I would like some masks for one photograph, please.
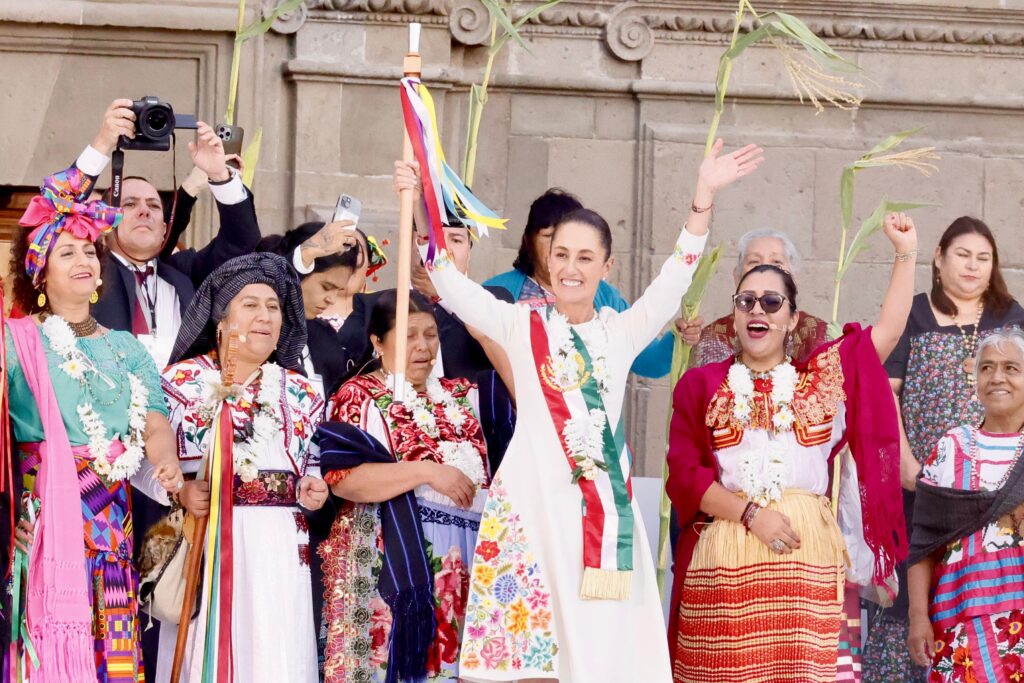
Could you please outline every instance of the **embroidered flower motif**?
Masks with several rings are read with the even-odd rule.
[[[572,417],[567,421],[563,430],[563,435],[569,454],[577,465],[572,472],[572,483],[576,484],[580,479],[595,480],[599,474],[599,470],[608,471],[608,465],[602,457],[607,419],[603,410],[594,408],[586,415]]]

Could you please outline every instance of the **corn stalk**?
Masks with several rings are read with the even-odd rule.
[[[722,245],[717,245],[713,250],[703,256],[699,262],[690,286],[683,298],[681,306],[684,319],[691,319],[699,314],[701,303],[709,285],[717,269],[722,253]],[[670,558],[670,532],[671,502],[663,489],[668,477],[667,460],[663,468],[663,484],[659,512],[659,538],[657,572],[658,591],[663,591],[665,575]],[[679,337],[678,332],[674,330],[676,338],[672,362],[671,376],[680,377],[689,365],[693,348]]]
[[[271,28],[272,24],[285,14],[299,8],[304,0],[285,0],[275,7],[264,19],[255,21],[246,27],[245,22],[246,0],[239,0],[237,28],[233,44],[232,60],[229,81],[228,103],[225,112],[224,120],[227,125],[234,125],[237,100],[242,45],[250,39],[265,33]],[[248,186],[252,185],[259,156],[262,133],[262,128],[256,130],[242,154],[244,167],[243,182]]]
[[[881,229],[886,213],[904,211],[928,205],[915,202],[891,201],[883,197],[878,206],[861,224],[847,247],[852,221],[856,176],[860,171],[871,168],[895,167],[910,168],[928,177],[936,168],[932,161],[939,159],[932,146],[900,151],[895,151],[905,140],[920,130],[914,129],[897,133],[884,140],[854,162],[843,168],[840,183],[841,235],[834,286],[832,318],[829,324],[829,334],[834,338],[841,334],[841,326],[839,322],[839,310],[842,280],[851,265],[859,254],[866,249],[869,239]]]
[[[721,56],[717,73],[714,112],[705,143],[705,158],[709,153],[717,137],[721,118],[724,112],[727,90],[735,62],[752,45],[766,41],[778,50],[791,83],[801,102],[809,100],[819,114],[824,109],[824,102],[841,109],[852,109],[858,107],[862,99],[853,92],[861,86],[843,75],[859,72],[859,67],[843,58],[809,29],[804,22],[792,15],[778,11],[759,14],[748,0],[737,0],[732,37],[728,48]],[[663,469],[663,489],[660,510],[657,575],[659,590],[664,592],[664,580],[669,560],[671,504],[664,487],[668,476],[667,465]],[[691,349],[676,334],[669,385],[674,387],[689,366]],[[681,304],[681,316],[690,321],[697,315],[706,287],[706,282],[699,288],[696,276]],[[720,253],[718,248],[703,256],[698,266],[698,274],[703,268],[709,281],[716,271]]]
[[[462,178],[467,187],[472,187],[475,171],[479,131],[484,108],[488,100],[488,88],[491,78],[496,57],[509,40],[513,40],[530,53],[529,48],[520,34],[520,29],[527,23],[545,11],[558,5],[563,0],[549,0],[534,7],[517,19],[513,20],[514,0],[480,0],[490,15],[490,37],[488,45],[488,55],[481,83],[471,85],[468,117],[469,121],[462,170]]]

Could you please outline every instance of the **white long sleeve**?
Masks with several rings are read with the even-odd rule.
[[[458,271],[451,262],[438,259],[436,267],[428,270],[431,280],[443,302],[446,309],[454,313],[466,324],[475,328],[501,345],[506,346],[510,340],[512,325],[519,310],[516,305],[499,300],[483,287]],[[421,257],[426,260],[427,245],[420,245]]]
[[[674,249],[674,253],[664,263],[659,273],[648,286],[643,294],[627,310],[616,316],[611,324],[615,335],[625,341],[632,357],[641,352],[659,333],[678,311],[681,300],[689,287],[707,239],[707,234],[699,236],[691,234],[684,228],[681,232]]]
[[[133,488],[138,489],[151,499],[164,506],[170,506],[171,502],[166,491],[154,477],[155,469],[148,459],[143,458],[139,470],[132,476],[130,481]]]

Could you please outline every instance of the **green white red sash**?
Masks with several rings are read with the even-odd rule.
[[[615,430],[605,418],[600,458],[608,471],[599,471],[594,479],[578,476],[580,466],[566,440],[566,424],[573,419],[587,419],[595,409],[608,414],[593,372],[593,363],[587,348],[575,330],[570,329],[581,369],[579,386],[563,387],[553,381],[550,363],[557,350],[552,348],[541,313],[533,311],[530,318],[531,347],[542,392],[569,468],[570,478],[576,480],[582,495],[583,555],[584,573],[580,596],[585,599],[613,599],[624,600],[629,598],[633,565],[634,521],[630,473],[632,458],[624,440],[621,415]]]

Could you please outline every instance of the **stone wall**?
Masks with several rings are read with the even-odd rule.
[[[776,5],[807,20],[813,30],[864,69],[864,104],[856,111],[816,111],[795,98],[775,50],[758,46],[744,55],[734,71],[720,133],[731,145],[757,141],[768,149],[763,170],[719,197],[712,235],[728,253],[704,309],[710,317],[726,311],[737,236],[756,226],[790,231],[804,255],[801,307],[829,316],[838,239],[838,187],[841,168],[893,131],[923,126],[916,144],[935,146],[943,158],[931,179],[900,170],[867,171],[859,178],[855,212],[858,220],[871,213],[881,196],[934,204],[913,213],[922,232],[919,286],[927,285],[930,251],[948,222],[965,213],[983,217],[997,232],[1014,292],[1022,293],[1024,145],[1024,4],[1016,0],[905,0],[901,2],[795,0],[757,3],[762,10]],[[664,0],[653,2],[566,2],[530,24],[524,31],[530,51],[512,45],[499,56],[483,123],[475,191],[510,222],[510,230],[476,246],[472,273],[480,279],[510,267],[530,201],[549,186],[562,186],[605,215],[616,233],[613,283],[635,298],[669,251],[686,213],[710,117],[717,61],[730,36],[733,3],[722,0]],[[400,153],[401,125],[397,88],[408,22],[423,22],[424,79],[436,97],[449,161],[462,160],[469,86],[480,78],[486,58],[487,18],[476,0],[308,0],[305,6],[244,47],[238,122],[251,134],[262,127],[264,139],[255,186],[262,226],[267,233],[328,212],[341,191],[364,200],[363,225],[383,238],[393,234],[398,205],[390,191],[391,161]],[[106,103],[116,96],[158,95],[184,110],[218,121],[225,107],[235,4],[227,0],[93,2],[88,0],[0,0],[0,186],[28,186],[73,157],[91,136]],[[669,395],[665,380],[635,382],[630,414],[631,435],[642,474],[655,474],[660,468]],[[877,313],[892,256],[880,236],[849,275],[840,318],[871,321]],[[165,155],[130,153],[128,164],[171,189],[170,162]],[[208,203],[199,212],[191,240],[207,239],[211,212]],[[187,152],[179,143],[178,176],[188,171]],[[249,0],[252,21],[260,6]]]

